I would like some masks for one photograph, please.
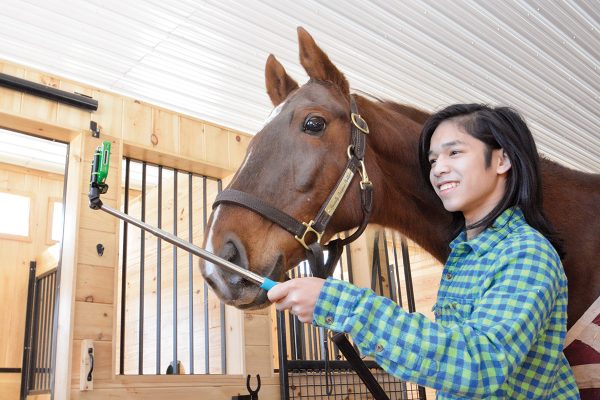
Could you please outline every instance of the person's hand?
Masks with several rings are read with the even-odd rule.
[[[276,309],[280,311],[289,309],[291,313],[297,316],[301,322],[312,323],[315,305],[325,281],[323,279],[311,277],[297,278],[276,285],[266,293],[270,301],[276,304]]]

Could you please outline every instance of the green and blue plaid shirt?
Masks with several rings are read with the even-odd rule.
[[[562,352],[566,331],[567,281],[558,255],[547,239],[527,224],[520,209],[508,209],[500,215],[492,226],[467,242],[464,232],[451,242],[451,253],[445,266],[434,311],[436,323],[418,313],[408,313],[391,300],[374,294],[372,290],[359,288],[345,282],[328,278],[321,292],[315,308],[313,324],[350,334],[363,354],[370,355],[389,373],[402,379],[438,390],[438,399],[578,399],[579,395],[572,371]]]

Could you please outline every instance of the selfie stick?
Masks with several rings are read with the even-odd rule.
[[[90,188],[88,196],[90,208],[97,210],[99,209],[158,237],[178,247],[228,270],[243,276],[245,278],[259,285],[262,289],[269,290],[278,283],[239,266],[214,254],[209,252],[166,231],[156,228],[108,206],[104,205],[100,199],[100,195],[107,192],[109,186],[105,183],[108,173],[111,144],[109,141],[104,141],[96,150],[93,158],[91,171],[90,184]]]

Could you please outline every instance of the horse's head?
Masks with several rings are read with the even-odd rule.
[[[267,91],[275,107],[263,127],[250,142],[244,161],[225,192],[244,193],[251,197],[242,203],[226,201],[219,202],[210,219],[204,245],[206,249],[245,268],[274,280],[282,281],[287,271],[306,258],[306,248],[296,239],[294,234],[249,208],[247,203],[256,200],[286,214],[296,220],[308,223],[315,218],[325,203],[331,204],[330,196],[347,165],[351,132],[351,100],[348,83],[343,75],[332,63],[307,32],[299,27],[298,32],[301,63],[311,79],[301,87],[286,73],[282,66],[272,55],[268,57],[265,71]],[[223,302],[241,308],[260,308],[269,304],[264,290],[242,278],[208,262],[201,261],[200,267],[204,277]],[[362,218],[359,181],[350,177],[349,187],[324,230],[320,243],[325,243],[336,233],[358,225]],[[310,233],[305,237],[308,244],[316,240],[316,235]]]

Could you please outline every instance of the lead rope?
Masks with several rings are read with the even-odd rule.
[[[326,392],[326,395],[329,396],[331,395],[334,386],[333,379],[329,364],[329,358],[328,337],[328,333],[323,331],[323,343],[324,347],[325,365]],[[322,328],[324,331],[326,329]]]

